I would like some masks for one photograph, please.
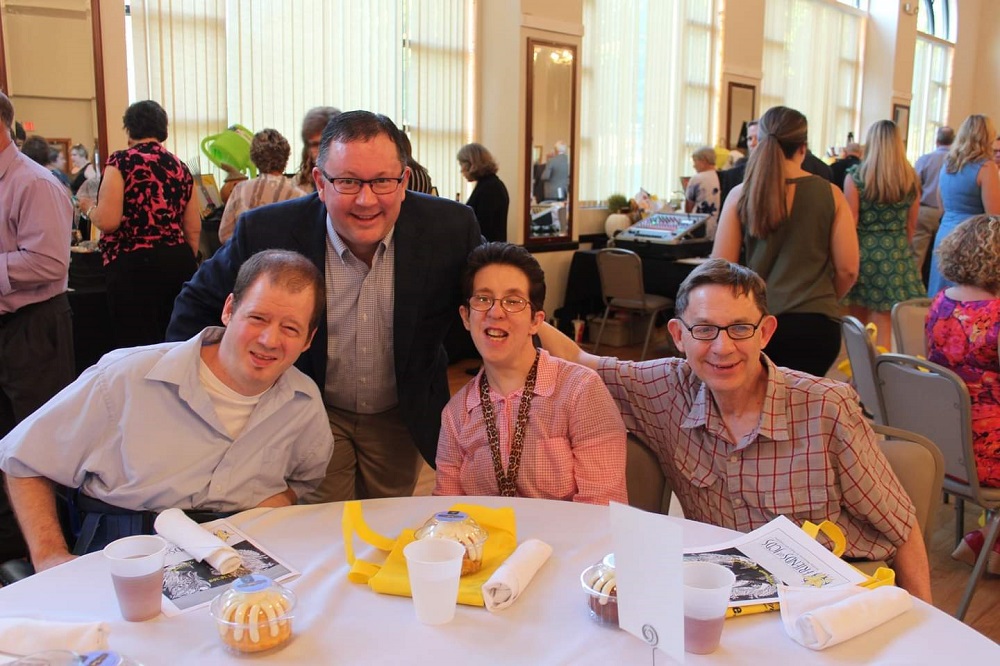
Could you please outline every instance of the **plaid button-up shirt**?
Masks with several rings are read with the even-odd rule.
[[[673,358],[637,363],[603,359],[598,371],[618,404],[627,427],[644,438],[657,455],[687,518],[746,532],[760,527],[781,514],[797,522],[830,520],[842,528],[848,544],[844,557],[877,560],[891,558],[907,539],[916,519],[912,503],[877,446],[875,434],[862,416],[854,390],[844,384],[775,366],[762,354],[767,373],[766,395],[757,427],[739,441],[734,442],[709,391],[684,360]]]

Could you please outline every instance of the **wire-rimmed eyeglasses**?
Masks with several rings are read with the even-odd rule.
[[[737,323],[726,326],[720,326],[709,324],[698,324],[691,326],[678,317],[678,321],[686,328],[694,339],[702,341],[711,341],[716,339],[721,331],[724,329],[731,340],[744,340],[753,337],[766,315],[762,315],[756,324],[742,323]]]
[[[394,178],[388,177],[377,178],[368,180],[353,178],[332,177],[320,167],[320,171],[326,180],[330,182],[336,191],[341,194],[352,195],[359,194],[365,184],[369,185],[373,193],[377,195],[385,195],[394,193],[399,187],[404,179],[405,173],[399,177]]]
[[[471,309],[482,312],[489,311],[493,306],[495,302],[499,302],[502,309],[507,312],[513,314],[521,312],[529,305],[528,301],[522,298],[512,297],[496,298],[483,295],[473,295],[469,300],[469,304]]]

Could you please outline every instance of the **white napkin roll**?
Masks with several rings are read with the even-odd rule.
[[[552,547],[538,539],[528,539],[519,545],[515,551],[501,565],[482,587],[483,596],[486,608],[492,612],[504,609],[513,604],[528,586],[536,573],[552,554]]]
[[[797,642],[813,650],[822,650],[860,635],[912,609],[912,599],[906,591],[898,587],[885,586],[870,590],[854,586],[832,590],[801,588],[791,588],[779,586],[779,596],[782,619],[787,633]]]
[[[105,622],[76,623],[48,621],[24,618],[9,618],[0,618],[0,652],[19,656],[23,656],[48,650],[68,650],[80,653],[107,649],[109,628]]]
[[[192,520],[179,509],[171,508],[160,513],[153,524],[157,533],[184,550],[198,561],[204,561],[222,574],[228,574],[237,570],[242,564],[239,554],[230,546]]]

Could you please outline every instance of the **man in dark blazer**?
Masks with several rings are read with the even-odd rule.
[[[448,401],[447,358],[442,343],[460,304],[460,275],[469,252],[482,241],[473,211],[450,200],[405,191],[409,174],[397,127],[387,117],[356,110],[332,118],[323,133],[319,158],[313,172],[318,193],[246,212],[239,218],[233,238],[202,266],[176,300],[167,340],[187,339],[208,324],[217,322],[240,265],[253,254],[267,248],[293,249],[309,257],[327,276],[327,311],[310,349],[301,355],[296,365],[316,382],[324,397],[336,441],[327,479],[310,501],[324,501],[412,494],[422,457],[434,465],[442,409]]]

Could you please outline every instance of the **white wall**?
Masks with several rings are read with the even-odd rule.
[[[507,237],[513,242],[523,242],[524,204],[527,154],[525,117],[526,47],[528,36],[581,46],[583,42],[583,0],[478,0],[477,73],[481,85],[476,95],[476,139],[491,149],[500,164],[500,175],[507,186],[511,201]],[[958,37],[955,50],[949,123],[957,127],[969,113],[986,113],[1000,123],[1000,4],[995,0],[962,0],[959,4]],[[911,87],[913,50],[916,37],[916,18],[901,13],[902,0],[874,0],[867,39],[862,104],[862,135],[869,122],[891,116],[892,103],[908,103]],[[722,90],[728,81],[759,84],[762,73],[764,8],[766,0],[726,0],[723,18]],[[126,145],[119,118],[128,104],[123,3],[117,1],[101,3],[107,116],[110,149],[115,150]],[[545,310],[551,312],[562,304],[572,252],[538,253],[550,287]],[[49,61],[36,64],[50,74],[38,75],[50,87],[68,79],[84,81],[89,77],[82,58],[65,60],[52,49]],[[53,134],[85,139],[88,129],[57,125],[59,101],[26,102],[28,110],[38,118],[43,118]],[[575,235],[600,230],[602,213],[582,210],[575,200]],[[8,70],[19,68],[28,55],[31,40],[7,41]],[[88,0],[32,0],[36,4],[80,9],[89,6]],[[32,31],[37,42],[59,30],[54,23]],[[720,113],[715,136],[721,136],[725,113]],[[25,81],[23,73],[11,71],[11,82]],[[74,91],[74,99],[86,98],[87,92]],[[575,142],[579,140],[579,110]]]

